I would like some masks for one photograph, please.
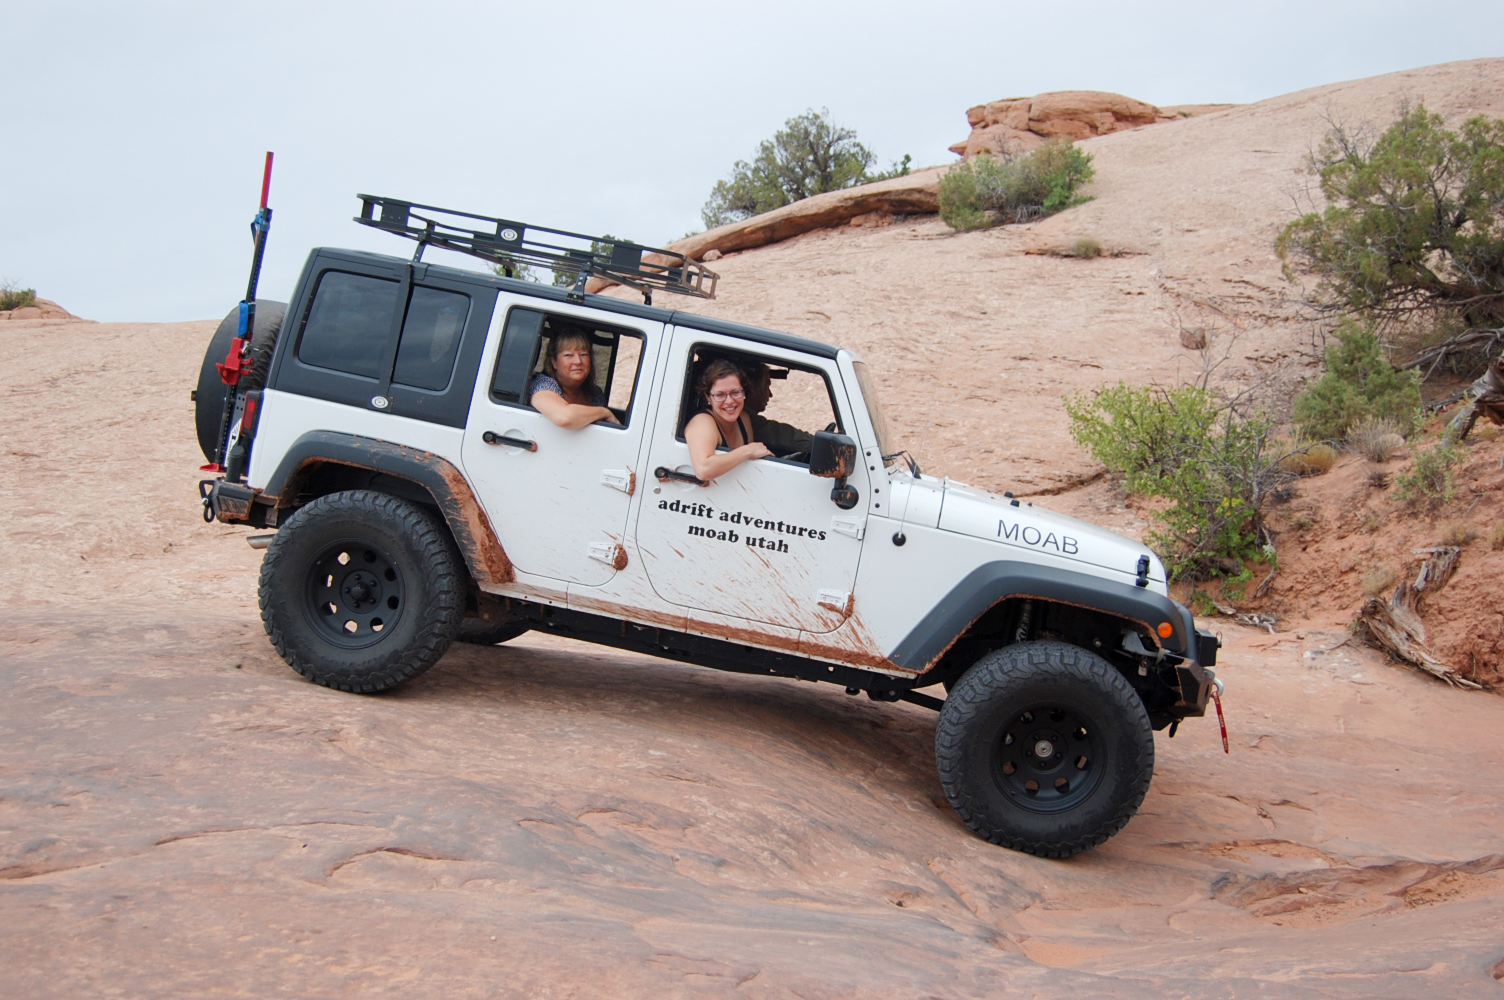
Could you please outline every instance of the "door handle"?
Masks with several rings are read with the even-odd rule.
[[[537,445],[535,441],[520,438],[497,434],[491,431],[485,431],[482,436],[482,440],[489,445],[505,445],[522,449],[531,452],[537,452]]]
[[[707,481],[702,480],[691,474],[681,473],[663,466],[659,466],[654,471],[654,475],[660,482],[667,481],[683,482],[695,485],[704,486],[710,485]]]

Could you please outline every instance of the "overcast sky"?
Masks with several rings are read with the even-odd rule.
[[[1504,2],[1467,0],[1427,8],[1408,2],[1123,3],[818,2],[558,3],[87,2],[6,2],[0,70],[0,276],[90,319],[154,321],[219,318],[243,295],[264,151],[276,151],[271,203],[275,213],[260,294],[285,300],[311,247],[332,244],[408,255],[411,246],[349,222],[361,191],[659,245],[701,228],[698,214],[711,186],[793,114],[825,106],[887,164],[909,152],[918,166],[950,162],[946,146],[966,136],[965,108],[1002,97],[1066,89],[1105,89],[1157,104],[1255,101],[1309,87],[1443,62],[1504,54]]]

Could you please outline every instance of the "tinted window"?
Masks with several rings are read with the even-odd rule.
[[[469,297],[458,293],[423,287],[414,287],[401,335],[393,376],[393,382],[433,390],[443,390],[449,382],[469,308]]]
[[[298,347],[297,357],[305,364],[372,378],[379,378],[400,289],[398,281],[330,271],[322,274]]]

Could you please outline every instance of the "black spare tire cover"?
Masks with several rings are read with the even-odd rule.
[[[207,461],[214,461],[226,397],[230,389],[222,380],[216,366],[224,361],[239,324],[239,308],[238,304],[221,322],[212,337],[202,364],[196,391],[196,427],[199,444]],[[286,303],[257,299],[253,334],[250,371],[242,376],[240,388],[246,391],[262,388],[265,383],[277,337],[286,312]]]

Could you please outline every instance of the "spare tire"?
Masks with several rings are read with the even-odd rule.
[[[221,322],[212,337],[204,358],[195,395],[196,407],[196,426],[199,443],[207,461],[213,462],[218,446],[225,401],[230,389],[220,377],[216,365],[224,361],[239,327],[239,309],[238,304]],[[248,391],[265,386],[275,344],[287,309],[286,303],[257,299],[251,353],[251,370],[242,377],[239,388]]]

